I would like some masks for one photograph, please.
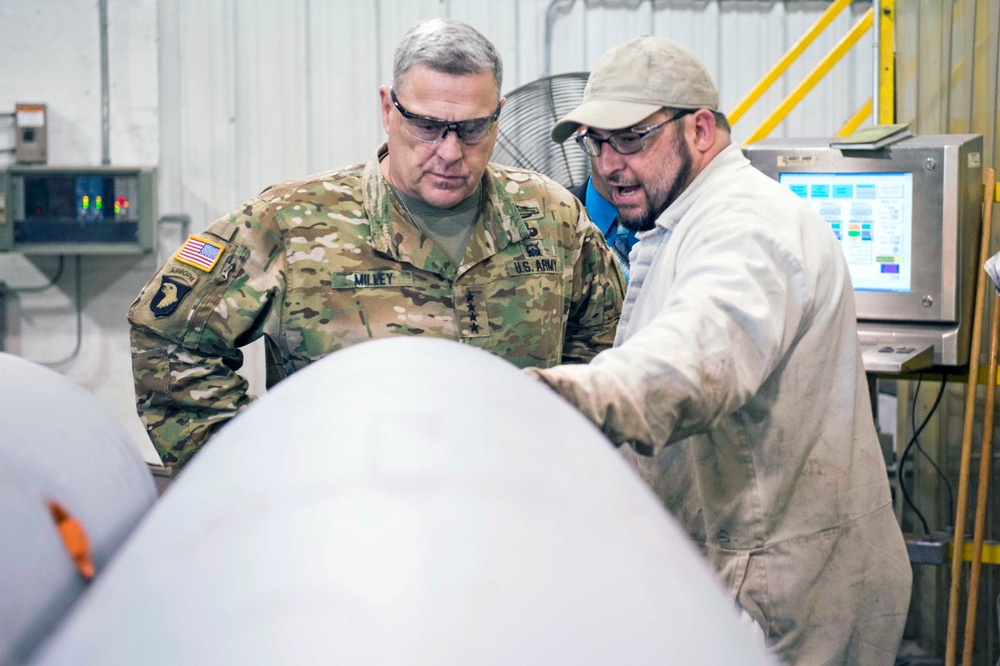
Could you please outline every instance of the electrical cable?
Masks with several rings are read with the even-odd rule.
[[[10,112],[8,113],[0,113],[0,118],[4,119],[8,118],[12,121],[15,121],[16,117],[16,112]],[[17,147],[16,146],[0,148],[0,153],[16,153]]]
[[[0,279],[0,352],[5,351],[6,331],[6,301],[7,285]]]
[[[946,376],[943,375],[940,388],[933,404],[919,427],[915,429],[911,438],[901,456],[897,471],[898,475],[899,485],[905,501],[917,516],[922,524],[925,536],[930,536],[930,530],[926,519],[916,506],[907,492],[904,476],[904,469],[906,460],[912,448],[918,441],[919,436],[934,414],[944,394],[946,383]],[[923,378],[923,373],[918,378],[917,388],[914,392],[913,404],[911,408],[911,417],[915,410],[917,397]],[[939,468],[935,465],[935,469],[943,476]]]
[[[44,291],[53,287],[57,284],[61,277],[64,269],[65,255],[59,255],[59,262],[56,274],[47,284],[37,286],[15,287],[8,287],[7,293],[28,293]]]
[[[952,485],[945,474],[928,453],[923,449],[918,440],[914,437],[913,442],[917,449],[924,457],[928,461],[944,484],[947,492],[948,502],[948,510],[947,515],[949,518],[954,516],[954,497]],[[911,409],[910,413],[911,419],[911,427],[914,432],[918,432],[916,424],[915,413],[915,409]],[[919,391],[920,383],[918,379],[918,385],[914,397],[914,407],[916,404],[916,395]],[[942,377],[942,387],[939,391],[939,395],[946,383],[945,377]],[[935,407],[938,405],[936,401]]]
[[[70,363],[76,359],[82,347],[83,311],[83,307],[81,269],[81,259],[80,255],[75,255],[75,297],[76,303],[76,341],[74,350],[65,358],[57,361],[49,362],[34,361],[38,364],[47,367],[58,367]]]
[[[6,333],[6,309],[5,304],[7,295],[10,294],[40,292],[47,290],[55,286],[61,278],[64,269],[65,257],[60,254],[58,268],[55,276],[49,280],[47,284],[37,286],[17,287],[11,287],[5,283],[0,283],[0,351],[4,351],[5,347]]]

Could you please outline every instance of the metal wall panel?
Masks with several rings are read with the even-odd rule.
[[[305,172],[314,172],[367,159],[382,131],[374,83],[384,79],[383,66],[388,67],[389,60],[376,28],[379,15],[372,3],[354,2],[335,2],[314,1],[309,3],[309,22],[308,35],[310,50],[308,107],[306,111],[308,131]],[[273,178],[288,178],[290,174],[286,173]]]
[[[450,16],[473,23],[496,43],[505,59],[505,91],[540,77],[549,63],[553,73],[590,70],[609,47],[643,32],[677,40],[697,52],[719,84],[723,109],[730,110],[829,4],[815,1],[669,2],[538,0],[250,0],[204,3],[193,0],[163,0],[161,7],[161,125],[161,148],[165,170],[165,197],[179,184],[178,205],[193,217],[196,230],[271,183],[366,159],[384,137],[378,111],[377,86],[390,80],[392,54],[399,37],[415,20],[436,16]],[[776,128],[775,135],[832,134],[871,93],[871,38],[863,38],[847,57],[804,101],[801,109]],[[796,66],[735,126],[736,139],[749,133],[870,5],[860,2],[842,14]],[[552,39],[546,40],[547,19]]]
[[[304,175],[303,168],[309,155],[308,146],[312,128],[308,124],[312,109],[311,101],[313,84],[309,77],[311,65],[308,3],[276,3],[257,0],[244,0],[234,5],[232,39],[229,55],[231,60],[233,102],[228,126],[232,128],[235,197],[243,198],[257,192],[271,182]]]

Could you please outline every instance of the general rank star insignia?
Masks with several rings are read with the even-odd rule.
[[[477,285],[466,286],[456,290],[456,312],[462,337],[488,337],[490,333],[490,324],[488,316],[488,304],[485,287]]]

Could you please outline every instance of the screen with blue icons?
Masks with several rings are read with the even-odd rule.
[[[855,291],[903,292],[908,294],[911,290],[913,178],[912,173],[825,173],[779,173],[779,181],[814,208],[830,225],[840,244],[849,267]]]

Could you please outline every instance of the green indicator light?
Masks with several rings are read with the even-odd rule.
[[[102,198],[101,196],[97,196],[95,200],[95,205],[96,209],[100,210],[102,207]]]
[[[90,209],[89,208],[89,197],[85,195],[82,199],[82,206],[84,210]]]

